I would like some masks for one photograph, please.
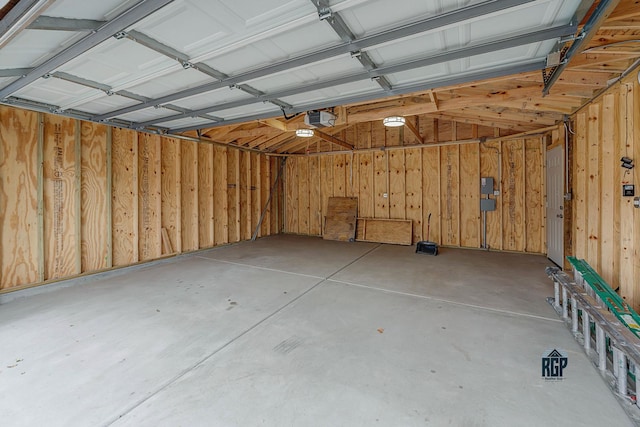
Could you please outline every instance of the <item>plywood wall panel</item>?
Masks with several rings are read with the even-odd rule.
[[[346,197],[346,175],[347,177],[346,168],[346,155],[340,154],[333,157],[334,162],[333,164],[334,168],[333,175],[333,196],[338,197]]]
[[[250,183],[251,187],[250,191],[251,199],[251,208],[252,212],[251,217],[251,226],[250,230],[251,234],[250,239],[257,228],[257,230],[257,237],[261,237],[261,226],[258,230],[258,225],[263,205],[261,181],[262,177],[262,165],[260,157],[257,153],[251,153],[251,181]]]
[[[214,231],[214,195],[213,186],[214,162],[213,153],[214,147],[209,144],[198,144],[198,193],[199,233],[199,248],[206,248],[211,247],[215,244]]]
[[[389,217],[396,219],[405,219],[405,196],[406,198],[405,189],[406,185],[405,180],[405,150],[391,150],[388,152],[389,164]]]
[[[270,201],[269,197],[271,192],[271,177],[272,175],[271,164],[267,156],[262,155],[258,157],[260,164],[260,176],[259,180],[261,205],[259,211],[260,216],[264,210],[264,217],[261,227],[259,237],[271,235],[271,220],[273,197]],[[266,212],[264,209],[267,207]]]
[[[309,194],[309,234],[312,235],[318,236],[322,234],[321,223],[322,225],[322,218],[320,174],[320,157],[314,156],[309,158],[308,180]]]
[[[76,268],[76,251],[81,250],[75,246],[76,229],[75,231],[77,208],[75,195],[76,187],[75,167],[76,163],[75,152],[75,128],[76,124],[74,119],[52,116],[47,116],[44,125],[44,162],[43,166],[44,176],[44,204],[45,280],[56,279],[80,273]]]
[[[422,158],[423,164],[422,168],[423,210],[424,239],[436,242],[442,242],[441,224],[440,187],[440,180],[441,176],[440,169],[440,151],[439,147],[433,147],[422,149]],[[429,215],[431,215],[430,224],[429,223]]]
[[[501,183],[501,172],[502,142],[489,142],[480,145],[480,177],[490,177],[494,179],[494,189],[501,193],[497,196],[492,196],[496,201],[496,211],[486,212],[486,245],[490,248],[498,250],[503,249],[502,234],[503,236],[502,223],[502,209],[503,193]],[[538,159],[539,164],[543,159]]]
[[[525,252],[544,253],[546,252],[545,244],[546,237],[545,230],[545,217],[544,170],[543,163],[539,161],[543,156],[543,142],[541,138],[526,139],[525,166],[525,217],[526,237]]]
[[[299,157],[296,159],[297,171],[297,184],[296,189],[298,193],[298,233],[307,235],[310,234],[310,196],[309,173],[309,157]]]
[[[460,245],[464,247],[480,247],[481,243],[480,230],[480,210],[479,206],[480,170],[479,145],[475,144],[465,144],[460,146],[460,229]],[[470,132],[465,137],[470,138],[471,126],[462,127],[465,132]]]
[[[412,239],[413,243],[422,240],[422,220],[423,216],[422,205],[423,200],[422,191],[422,149],[418,148],[405,150],[405,180],[405,218],[412,220]]]
[[[334,156],[321,156],[320,161],[321,185],[320,183],[321,199],[321,205],[322,213],[321,217],[322,223],[322,232],[324,233],[325,218],[327,213],[328,204],[329,198],[334,196],[333,191]]]
[[[139,190],[138,194],[139,214],[139,260],[144,261],[159,258],[162,254],[161,228],[161,139],[159,135],[140,134],[138,140],[138,176]]]
[[[98,271],[109,267],[108,262],[110,242],[108,229],[108,199],[111,195],[107,194],[107,126],[84,122],[81,126],[81,166],[82,170],[81,177],[81,236],[82,272]]]
[[[615,238],[616,230],[617,206],[621,197],[615,190],[621,186],[614,186],[613,182],[620,182],[620,168],[606,167],[601,167],[599,171],[601,188],[600,193],[600,205],[602,218],[611,218],[611,221],[602,221],[600,228],[600,246],[601,252],[600,275],[616,289],[619,285],[619,279],[616,273],[619,266],[616,255],[619,251],[619,239]],[[616,120],[618,104],[617,95],[612,93],[605,95],[602,99],[601,152],[600,165],[613,165],[620,159],[619,152],[619,138],[617,132]]]
[[[575,128],[577,132],[575,137],[573,174],[575,182],[573,211],[574,215],[573,239],[575,251],[574,255],[580,258],[585,258],[587,255],[587,193],[587,133],[584,131],[587,127],[587,116],[586,112],[582,111],[575,116]]]
[[[37,159],[38,135],[38,114],[0,106],[0,289],[7,289],[38,281],[39,250],[38,249],[37,183],[38,169]],[[10,145],[9,141],[19,142]]]
[[[228,177],[227,163],[228,155],[226,147],[214,146],[214,168],[213,172],[214,188],[214,236],[216,245],[225,244],[229,242],[229,224],[228,201],[227,193],[228,189],[227,181]]]
[[[601,130],[602,121],[601,114],[601,103],[595,103],[588,106],[587,141],[587,177],[588,175],[586,194],[586,199],[589,206],[589,214],[587,218],[587,254],[586,259],[596,271],[601,271],[600,258],[600,225],[601,221],[600,216],[600,192],[601,188],[600,183],[600,173],[599,166],[600,162]]]
[[[374,195],[373,191],[374,183],[373,154],[368,152],[366,153],[360,153],[356,155],[356,160],[359,164],[358,196],[359,200],[358,212],[361,217],[374,217]]]
[[[389,200],[388,196],[389,190],[388,159],[388,154],[386,151],[374,152],[374,193],[375,197],[374,214],[375,218],[389,218]]]
[[[139,262],[138,241],[138,136],[135,131],[119,129],[114,129],[112,147],[112,224],[113,230],[112,234],[113,262],[113,266],[125,266]]]
[[[289,157],[286,162],[285,198],[286,198],[285,232],[290,233],[298,234],[299,232],[298,222],[299,218],[298,211],[299,210],[298,199],[299,195],[297,187],[298,177],[298,157]]]
[[[182,213],[181,217],[182,223],[181,227],[182,231],[182,250],[185,252],[196,250],[199,248],[198,180],[198,143],[187,141],[181,141],[181,199]]]
[[[460,212],[459,205],[459,187],[460,183],[459,164],[459,146],[444,146],[440,148],[441,152],[441,197],[440,204],[442,228],[441,227],[442,239],[442,244],[454,246],[458,246],[460,242],[459,227]]]
[[[167,232],[171,249],[171,253],[182,251],[181,192],[181,155],[180,142],[175,139],[162,137],[161,145],[161,225]]]
[[[240,240],[246,240],[251,238],[251,217],[252,213],[251,208],[251,197],[250,193],[251,171],[250,152],[239,152],[240,159],[239,160],[240,169],[239,174],[239,205],[238,205],[240,220]]]
[[[240,212],[239,208],[240,200],[240,157],[241,153],[237,150],[233,149],[227,149],[227,190],[228,222],[228,231],[229,243],[237,242],[241,240],[240,227]]]
[[[523,156],[524,144],[524,140],[511,140],[503,142],[502,169],[503,173],[502,180],[502,193],[503,203],[502,207],[503,229],[503,248],[512,251],[524,251],[525,244],[524,213],[524,161]]]

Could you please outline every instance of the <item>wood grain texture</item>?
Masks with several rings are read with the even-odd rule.
[[[76,215],[77,211],[75,192],[76,179],[75,174],[75,120],[56,116],[46,116],[44,126],[44,202],[45,280],[56,279],[77,274],[75,261],[76,253],[80,248],[76,247],[75,234]]]
[[[502,169],[503,173],[503,188],[502,192],[503,202],[502,211],[503,225],[503,248],[512,251],[524,251],[525,242],[524,233],[524,169],[523,158],[524,140],[510,140],[503,143]]]
[[[422,155],[423,164],[422,169],[423,208],[424,240],[428,240],[442,244],[440,204],[440,150],[437,146],[432,148],[424,148]],[[430,227],[428,221],[429,215],[431,214]]]
[[[250,193],[251,197],[251,234],[250,239],[257,228],[257,237],[262,236],[262,226],[258,227],[261,212],[263,208],[262,189],[261,178],[262,180],[262,163],[260,159],[261,156],[256,153],[251,153],[251,189]]]
[[[309,158],[309,165],[308,178],[310,195],[309,193],[309,234],[311,235],[318,236],[322,234],[322,204],[321,193],[320,158],[316,156]]]
[[[479,207],[480,169],[479,148],[478,144],[465,144],[460,146],[460,194],[459,198],[460,204],[460,243],[461,247],[479,248],[481,244],[480,228],[481,216]],[[468,133],[462,136],[470,139],[471,131],[471,126],[461,128]],[[458,132],[462,131],[459,125]]]
[[[444,146],[440,148],[441,152],[441,198],[440,202],[441,206],[442,236],[442,244],[450,246],[459,246],[460,239],[459,230],[459,187],[460,183],[459,166],[459,146]]]
[[[406,186],[405,177],[405,150],[394,150],[388,152],[389,164],[389,217],[397,219],[406,219],[405,204],[406,206],[406,194],[405,190]]]
[[[161,188],[162,192],[161,203],[161,222],[162,228],[167,230],[167,234],[173,251],[178,253],[182,252],[182,229],[181,216],[182,212],[181,203],[181,156],[180,141],[176,139],[163,137],[161,143]]]
[[[298,173],[298,166],[297,164],[298,158],[295,157],[286,159],[285,200],[286,205],[285,222],[285,232],[295,234],[299,233],[298,222],[299,218],[298,211],[298,193],[297,189]]]
[[[584,259],[587,255],[587,185],[587,136],[585,131],[587,124],[587,117],[586,112],[582,111],[576,115],[575,127],[577,132],[575,139],[574,151],[574,164],[573,171],[575,182],[573,202],[574,222],[574,230],[573,239],[575,251],[575,256]]]
[[[181,227],[182,231],[182,252],[197,250],[199,246],[198,181],[198,143],[187,141],[181,141],[180,145],[181,151],[181,201],[182,213],[181,217],[182,223]]]
[[[37,152],[38,114],[0,106],[0,260],[0,289],[6,289],[31,283],[38,280],[38,236],[37,225],[38,221],[37,208]]]
[[[161,139],[159,135],[140,134],[138,140],[138,174],[139,238],[138,242],[139,250],[139,260],[144,261],[158,258],[162,255],[161,224]]]
[[[359,215],[366,217],[374,217],[374,182],[373,153],[358,153],[355,160],[359,162],[358,198],[359,196]]]
[[[325,225],[325,219],[327,212],[329,198],[333,196],[333,184],[334,160],[333,156],[320,156],[321,178],[321,210],[322,232],[324,235]]]
[[[333,190],[332,194],[336,197],[345,197],[347,192],[346,191],[346,176],[347,178],[346,169],[346,155],[343,154],[333,156],[334,163],[333,180]]]
[[[391,244],[406,245],[412,245],[412,221],[405,219],[386,219],[364,218],[357,218],[357,231],[356,240],[361,241]]]
[[[109,249],[107,216],[111,214],[107,209],[107,199],[111,196],[107,194],[107,144],[107,126],[84,122],[81,125],[82,163],[82,186],[81,191],[82,223],[82,241],[81,245],[82,251],[82,271],[86,272],[102,270],[109,267],[108,262]]]
[[[198,185],[199,241],[199,248],[206,248],[211,247],[215,244],[214,233],[214,200],[213,177],[214,171],[213,144],[198,144]]]
[[[229,228],[228,223],[229,219],[228,208],[228,188],[227,181],[228,177],[227,162],[228,156],[227,147],[213,146],[214,156],[213,185],[214,229],[214,233],[215,245],[225,244],[229,242]]]
[[[298,233],[306,235],[310,235],[310,195],[309,172],[309,157],[298,157],[296,162],[297,168],[297,184],[296,189],[298,193]]]
[[[124,266],[139,262],[138,242],[138,136],[134,131],[119,129],[113,129],[112,155],[112,230],[113,241],[112,245],[114,266]]]
[[[600,227],[601,223],[600,200],[601,183],[600,168],[601,125],[602,127],[601,112],[601,103],[595,103],[590,105],[588,109],[587,140],[587,185],[586,194],[588,210],[587,221],[587,254],[585,258],[596,271],[601,271],[600,254]]]
[[[543,140],[539,138],[525,140],[526,147],[525,158],[525,190],[526,234],[525,251],[535,253],[545,254],[545,230],[544,226],[545,222],[545,195],[543,189],[544,172],[543,157]]]
[[[422,175],[422,149],[417,148],[413,149],[405,150],[405,208],[406,212],[405,217],[412,221],[412,243],[422,240],[422,222],[423,214],[422,205],[423,201],[422,186],[423,182]]]
[[[388,175],[388,166],[387,157],[388,153],[384,151],[374,152],[374,192],[375,196],[374,215],[375,218],[389,218],[389,200],[388,196],[389,190],[388,186],[389,182]]]
[[[239,209],[240,197],[240,152],[235,149],[227,149],[227,195],[228,217],[228,231],[229,243],[237,242],[240,241],[240,213]]]
[[[486,243],[489,248],[499,250],[503,249],[502,234],[502,217],[503,187],[501,182],[499,162],[501,164],[502,142],[491,142],[480,145],[480,177],[490,177],[494,178],[494,190],[500,191],[500,195],[493,197],[496,201],[496,211],[487,212],[486,217]]]

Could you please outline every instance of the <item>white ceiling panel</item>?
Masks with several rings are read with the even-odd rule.
[[[378,97],[395,93],[402,87],[428,87],[436,79],[496,70],[542,58],[552,49],[557,39],[534,42],[525,38],[523,44],[509,49],[455,59],[443,57],[443,63],[419,68],[411,62],[454,50],[567,24],[576,11],[581,0],[540,0],[509,8],[507,2],[489,2],[482,0],[330,0],[330,18],[322,20],[312,0],[174,0],[167,5],[119,26],[113,22],[103,27],[114,33],[80,31],[24,30],[0,50],[0,69],[37,67],[29,76],[0,80],[0,98],[11,96],[86,112],[95,121],[117,119],[148,124],[177,114],[166,108],[149,108],[148,105],[174,105],[187,110],[184,115],[198,115],[197,110],[211,110],[212,114],[235,120],[271,112],[279,116],[279,107],[270,102],[255,101],[255,90],[268,95],[284,91],[295,94],[280,99],[294,110],[315,105],[330,106],[334,102]],[[121,19],[153,3],[134,0],[54,0],[43,16],[97,20]],[[471,7],[483,11],[478,16],[437,28],[427,25],[424,20]],[[398,65],[402,70],[372,82],[366,70]],[[61,66],[49,70],[46,60],[66,48],[73,53],[60,62]],[[360,76],[358,81],[333,87],[313,89],[325,82],[349,76]],[[115,92],[126,90],[149,100],[141,103],[119,96],[105,96],[108,90]],[[42,79],[41,75],[64,71],[76,84],[54,78]],[[78,39],[97,33],[101,38],[93,45],[77,45]],[[229,76],[219,81],[204,72],[205,65]],[[399,31],[408,24],[420,22],[420,30],[408,35]],[[214,109],[229,102],[246,104],[221,112]],[[209,122],[186,118],[176,121],[177,126]],[[367,45],[360,39],[380,34],[377,45]],[[204,71],[182,66],[183,59],[199,67]],[[251,71],[251,81],[245,81],[241,75]],[[345,43],[350,33],[357,38],[349,44]],[[359,50],[365,52],[357,58],[350,55]],[[120,28],[128,34],[118,34]]]
[[[46,9],[45,15],[49,16],[60,17],[75,19],[82,19],[103,20],[114,16],[120,13],[127,8],[139,2],[139,0],[112,0],[88,1],[66,0],[55,1],[50,7]]]
[[[100,91],[81,86],[64,80],[53,78],[41,79],[15,93],[16,96],[30,100],[46,103],[56,106],[64,106],[75,102],[78,98],[90,96],[101,96],[105,94]]]
[[[137,104],[138,102],[134,100],[119,96],[105,96],[98,98],[87,102],[79,106],[81,110],[94,114],[100,114],[120,108],[126,107]]]
[[[168,74],[158,76],[158,77],[144,81],[136,85],[127,85],[128,90],[142,96],[153,98],[163,96],[179,90],[191,88],[211,81],[212,78],[203,73],[193,69],[184,69],[180,67]]]
[[[281,98],[281,100],[293,105],[304,105],[325,100],[337,99],[342,97],[360,95],[367,93],[381,92],[381,88],[374,82],[370,80],[363,80],[357,82],[309,92],[305,92],[297,95]]]
[[[356,74],[364,72],[362,66],[356,59],[349,56],[342,56],[329,60],[315,63],[305,67],[300,67],[290,71],[273,74],[267,77],[255,80],[249,82],[252,86],[266,93],[273,93],[277,91],[298,87],[304,87],[310,84]]]
[[[180,68],[178,63],[143,46],[127,39],[116,40],[112,38],[99,46],[61,67],[60,70],[85,79],[101,82],[116,88],[134,80],[142,74],[149,74],[160,69]]]
[[[254,97],[238,89],[231,89],[227,87],[180,100],[175,102],[175,105],[193,110],[221,104],[224,103],[243,99],[252,100]]]
[[[0,51],[0,68],[11,68],[32,67],[42,62],[69,45],[76,41],[84,35],[80,33],[38,30],[25,30],[19,34],[4,47]]]
[[[280,109],[272,104],[264,103],[258,103],[240,107],[218,111],[213,112],[212,114],[218,117],[222,117],[226,120],[230,120],[235,119],[239,117],[248,116],[265,113],[273,113],[273,116],[279,116],[282,114]]]
[[[175,111],[163,108],[157,108],[152,107],[125,114],[118,118],[126,121],[137,122],[142,122],[155,119],[160,119],[164,117],[172,116],[179,113]]]

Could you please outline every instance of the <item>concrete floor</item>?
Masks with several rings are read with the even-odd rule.
[[[443,249],[437,257],[413,253],[415,248],[362,243],[342,243],[295,236],[276,236],[176,258],[154,265],[98,276],[73,286],[56,286],[30,296],[6,298],[0,308],[0,425],[5,426],[419,426],[631,426],[626,415],[570,333],[544,299],[554,291],[543,269],[549,264],[545,257],[466,250]],[[545,382],[540,376],[541,354],[555,347],[566,351],[570,360],[563,382]]]

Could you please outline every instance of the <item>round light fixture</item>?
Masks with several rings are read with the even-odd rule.
[[[391,127],[397,127],[404,126],[405,122],[406,121],[404,117],[400,116],[391,116],[383,119],[383,122],[384,126]]]
[[[312,129],[297,129],[296,132],[296,136],[301,137],[313,137],[314,135],[314,130]]]

